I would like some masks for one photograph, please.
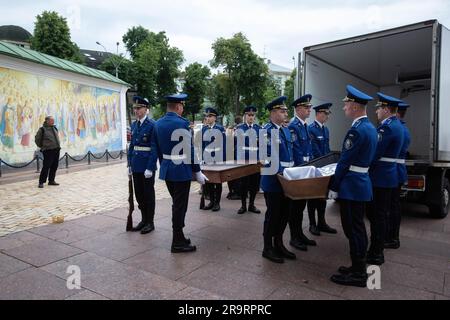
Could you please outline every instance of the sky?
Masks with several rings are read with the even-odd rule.
[[[133,26],[141,25],[153,32],[165,31],[170,39],[170,44],[184,51],[185,65],[194,62],[206,64],[213,58],[211,45],[219,37],[227,38],[238,32],[243,32],[249,40],[254,51],[262,57],[269,59],[274,63],[290,68],[297,64],[298,53],[306,46],[322,43],[436,18],[450,29],[450,0],[360,0],[326,1],[318,0],[168,0],[163,1],[149,0],[46,0],[42,1],[16,0],[12,1],[0,0],[0,25],[20,25],[33,34],[35,17],[45,10],[52,10],[67,18],[71,31],[72,41],[76,42],[82,49],[103,50],[95,41],[101,42],[109,52],[117,52],[116,42],[120,42],[118,53],[127,52],[121,40],[124,33]]]

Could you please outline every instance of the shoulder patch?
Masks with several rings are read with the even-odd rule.
[[[344,148],[347,150],[351,149],[353,146],[353,142],[351,138],[350,137],[346,139],[344,143]]]

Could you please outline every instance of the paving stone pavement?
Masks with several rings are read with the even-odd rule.
[[[128,181],[126,167],[126,162],[97,168],[90,168],[80,171],[57,175],[56,180],[61,185],[56,187],[45,185],[44,189],[37,189],[37,180],[27,181],[0,185],[0,236],[15,232],[26,230],[34,227],[50,223],[53,215],[64,215],[66,221],[104,211],[127,206],[128,194]],[[163,181],[156,179],[155,184],[156,199],[171,198]],[[195,192],[199,190],[199,183],[193,183],[190,191]]]
[[[189,254],[170,254],[171,235],[171,202],[166,199],[157,200],[154,232],[147,235],[124,232],[128,208],[122,207],[81,217],[59,224],[50,224],[0,237],[0,299],[67,299],[71,300],[138,299],[202,300],[211,299],[273,300],[322,299],[344,300],[351,299],[379,299],[450,300],[450,219],[438,220],[428,218],[419,208],[407,208],[403,217],[401,236],[402,244],[400,250],[385,250],[386,263],[381,267],[381,290],[337,286],[328,280],[339,266],[349,264],[348,243],[341,230],[338,204],[329,201],[327,209],[327,222],[340,232],[336,235],[323,234],[319,237],[312,237],[307,231],[308,220],[306,216],[303,222],[305,233],[318,242],[318,246],[309,248],[308,252],[301,252],[291,248],[298,260],[275,264],[261,257],[264,214],[235,214],[241,202],[222,200],[220,212],[198,210],[200,196],[194,192],[191,196],[186,221],[185,233],[197,247],[197,251]],[[66,285],[70,265],[80,267],[81,289],[70,290]],[[264,198],[259,194],[255,204],[264,210]],[[285,231],[285,242],[288,249],[289,231]],[[135,225],[139,215],[136,211]]]

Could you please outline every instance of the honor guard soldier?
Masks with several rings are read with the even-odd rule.
[[[350,244],[351,267],[338,267],[339,274],[331,276],[331,281],[343,285],[362,287],[367,287],[366,255],[368,240],[364,222],[364,215],[365,203],[372,200],[372,185],[368,172],[376,151],[377,141],[377,131],[367,118],[366,105],[373,98],[348,84],[347,89],[347,95],[344,99],[345,104],[343,109],[347,118],[353,119],[352,126],[345,136],[341,156],[330,184],[329,199],[339,199],[340,211],[343,230]]]
[[[403,126],[397,117],[397,109],[401,100],[386,95],[381,93],[377,93],[379,100],[376,111],[377,117],[380,124],[377,129],[378,135],[378,141],[377,148],[374,160],[370,168],[370,175],[373,187],[373,201],[368,205],[367,215],[370,222],[371,234],[371,241],[367,257],[368,264],[382,265],[384,262],[384,243],[386,236],[387,221],[391,207],[391,202],[392,194],[399,185],[398,171],[397,166],[403,142]]]
[[[238,156],[237,160],[244,160],[250,162],[256,163],[258,159],[259,144],[258,142],[259,132],[261,128],[258,124],[255,123],[257,108],[253,106],[247,106],[244,111],[245,122],[236,127],[236,135],[245,134],[243,150],[236,150],[238,155],[243,155],[243,157]],[[262,212],[254,206],[254,202],[260,186],[260,172],[252,175],[241,178],[240,185],[240,193],[242,205],[237,214],[244,214],[247,210],[247,196],[249,196],[249,202],[248,211],[258,214]],[[255,143],[251,143],[251,136],[256,137]]]
[[[267,147],[267,154],[272,163],[266,160],[265,167],[277,167],[277,172],[271,175],[263,174],[261,178],[261,187],[264,193],[267,210],[265,215],[263,237],[264,235],[264,248],[262,256],[276,263],[283,263],[285,258],[293,260],[296,259],[295,254],[287,250],[283,243],[283,234],[287,224],[289,213],[290,200],[285,196],[281,185],[277,177],[277,173],[282,173],[285,168],[289,168],[294,166],[291,136],[289,130],[282,125],[287,118],[288,114],[287,108],[284,104],[287,98],[282,96],[269,103],[266,107],[270,113],[270,122],[262,128],[266,131],[264,145],[259,147]],[[279,138],[272,142],[272,136]],[[272,154],[272,151],[278,151],[278,153]],[[271,144],[276,142],[277,146]]]
[[[133,99],[133,106],[137,120],[131,124],[131,128],[132,134],[127,156],[129,172],[133,177],[135,194],[142,217],[141,222],[131,231],[139,231],[143,234],[147,234],[154,230],[155,196],[154,182],[155,184],[154,171],[151,167],[150,161],[151,147],[151,143],[155,122],[147,116],[147,112],[149,105],[149,101],[136,95]]]
[[[311,109],[311,102],[312,96],[307,94],[294,101],[291,106],[295,108],[295,116],[288,127],[290,131],[293,142],[293,156],[295,166],[299,166],[312,160],[312,145],[308,125],[305,120],[310,117]],[[307,200],[293,200],[291,204],[289,222],[291,236],[290,245],[299,250],[307,251],[307,245],[311,246],[315,246],[316,242],[307,238],[304,234],[302,229],[303,213],[307,203]]]
[[[186,239],[183,232],[185,224],[185,217],[188,206],[191,181],[194,173],[197,181],[203,185],[207,179],[200,170],[199,164],[194,161],[194,149],[191,131],[189,127],[189,121],[181,116],[184,110],[184,105],[187,95],[185,94],[175,94],[166,97],[167,103],[167,113],[155,123],[152,145],[151,167],[154,172],[156,169],[156,162],[159,158],[160,166],[160,171],[159,178],[165,182],[172,199],[172,217],[173,239],[171,248],[171,252],[175,253],[190,252],[195,251],[196,247],[192,245],[190,239]],[[173,134],[176,130],[181,135],[178,141],[173,141]],[[177,152],[172,152],[179,143],[183,143],[184,148]],[[187,148],[191,148],[189,155],[182,151]]]
[[[218,112],[213,108],[210,107],[205,109],[205,124],[202,128],[202,143],[203,159],[206,159],[206,164],[209,165],[214,164],[209,162],[207,158],[214,160],[215,163],[220,164],[226,160],[225,154],[226,150],[226,139],[224,127],[216,123]],[[207,210],[211,210],[215,212],[220,211],[220,203],[222,192],[222,184],[218,183],[207,183],[205,186],[206,191],[209,195],[210,203],[202,209]],[[215,138],[213,135],[215,130],[216,130],[222,134],[222,143],[218,146],[214,144]],[[212,134],[211,138],[205,138],[205,134]]]
[[[393,190],[391,200],[391,207],[387,223],[385,244],[384,242],[384,248],[391,249],[398,249],[400,246],[399,233],[400,235],[401,214],[400,199],[401,187],[407,184],[408,178],[406,163],[406,159],[408,154],[408,150],[411,142],[411,135],[404,119],[407,111],[410,105],[405,103],[399,103],[398,107],[397,116],[403,126],[403,142],[397,162],[397,167],[399,182],[399,187]]]
[[[330,153],[329,140],[329,130],[325,125],[331,113],[330,109],[332,105],[331,103],[326,103],[313,107],[316,113],[316,118],[314,122],[309,125],[309,131],[312,142],[312,152],[313,158],[318,158],[326,155]],[[320,236],[320,232],[323,232],[333,234],[337,233],[336,229],[332,228],[326,223],[325,218],[326,204],[327,204],[326,200],[318,199],[309,200],[307,205],[310,224],[309,231],[314,235]],[[317,225],[315,215],[316,209],[318,214]]]

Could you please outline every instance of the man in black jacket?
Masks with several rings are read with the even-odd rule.
[[[54,126],[54,118],[50,116],[47,116],[43,125],[38,131],[35,137],[35,141],[36,145],[40,148],[44,156],[43,167],[40,174],[39,183],[39,188],[43,188],[46,181],[49,180],[49,185],[55,186],[60,185],[55,182],[55,177],[59,162],[60,150],[61,150],[57,127]]]

